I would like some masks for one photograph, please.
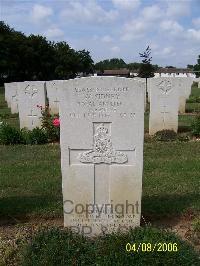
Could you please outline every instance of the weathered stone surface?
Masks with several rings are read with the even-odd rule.
[[[192,78],[186,77],[182,77],[184,78],[177,78],[179,83],[179,113],[185,113],[186,100],[188,99],[191,93],[191,87],[193,83],[194,79]]]
[[[46,84],[47,95],[49,102],[50,112],[53,114],[58,114],[59,112],[59,105],[58,90],[58,86],[59,88],[58,84],[63,81],[56,80],[52,80],[54,81],[47,81]]]
[[[144,113],[144,83],[138,80],[114,77],[91,77],[64,81],[63,82],[59,91],[60,107],[61,137],[61,158],[63,191],[64,209],[64,225],[70,227],[76,231],[91,235],[106,233],[118,230],[125,230],[130,227],[134,227],[140,225],[143,157]]]
[[[18,85],[18,96],[19,94],[18,101],[20,125],[20,128],[24,128],[24,127],[31,130],[32,129],[36,127],[40,127],[41,125],[41,110],[39,106],[43,107],[44,108],[46,103],[45,92],[45,82],[43,81],[27,81],[23,82],[19,82]]]
[[[178,118],[179,96],[179,80],[176,78],[153,78],[149,79],[150,89],[150,106],[149,129],[149,134],[152,135],[159,131],[166,129],[173,130],[177,133],[178,125]]]
[[[5,90],[5,99],[7,102],[9,108],[11,108],[11,113],[18,113],[18,97],[17,86],[17,82],[13,82],[11,83],[6,83],[4,84]]]

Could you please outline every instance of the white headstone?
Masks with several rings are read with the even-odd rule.
[[[177,133],[178,125],[178,118],[179,96],[179,82],[177,78],[153,78],[149,79],[150,87],[150,106],[149,129],[149,134],[152,135],[159,131],[166,129],[173,130]]]
[[[18,113],[18,101],[17,86],[17,82],[13,82],[11,83],[6,83],[4,84],[5,90],[5,99],[7,102],[8,107],[11,108],[11,113]]]
[[[58,86],[59,82],[63,82],[62,81],[56,80],[52,81],[47,81],[46,84],[47,96],[49,100],[49,103],[50,113],[54,114],[58,114],[59,112],[59,105],[58,90]]]
[[[191,93],[191,87],[194,79],[192,78],[187,77],[183,77],[181,78],[177,78],[179,82],[179,113],[185,113],[185,109],[186,101],[189,97]]]
[[[19,114],[20,124],[20,128],[24,128],[24,127],[31,130],[36,127],[40,127],[41,125],[41,109],[37,106],[41,106],[44,108],[46,103],[45,94],[45,82],[43,81],[26,81],[24,82],[19,82],[18,85],[18,96],[19,94],[18,100]]]
[[[61,152],[62,179],[64,207],[64,225],[70,227],[76,231],[90,235],[93,235],[126,229],[140,225],[143,159],[144,112],[144,83],[138,80],[116,77],[92,77],[71,80],[63,81],[60,92],[60,96]]]
[[[4,83],[5,93],[5,101],[6,101],[9,108],[10,108],[10,103],[9,90],[9,84],[11,83]]]

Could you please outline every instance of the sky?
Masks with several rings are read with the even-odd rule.
[[[152,50],[152,63],[162,66],[170,65],[178,67],[185,67],[189,64],[196,64],[197,57],[200,53],[200,0],[47,0],[0,0],[0,20],[4,21],[13,28],[26,34],[37,34],[45,36],[48,40],[55,41],[65,41],[73,48],[77,50],[85,49],[89,50],[94,62],[115,57],[123,59],[126,63],[135,62],[142,62],[138,52],[143,52],[149,44]]]

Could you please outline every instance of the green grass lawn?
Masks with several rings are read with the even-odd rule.
[[[29,146],[18,145],[14,146],[0,146],[0,218],[35,217],[53,217],[62,216],[62,201],[61,182],[60,159],[60,145],[54,144],[55,145]],[[165,217],[181,214],[189,209],[197,210],[200,206],[200,142],[191,142],[183,143],[179,142],[165,143],[154,142],[144,144],[144,171],[143,190],[142,211],[144,216]]]
[[[200,112],[200,102],[195,102],[196,100],[194,99],[199,98],[200,100],[200,89],[196,86],[198,85],[193,85],[191,90],[191,94],[187,102],[186,103],[186,112],[190,113],[191,112]]]
[[[199,89],[197,84],[195,84],[192,86],[190,98],[191,97],[195,96],[198,97],[200,96],[200,89]]]

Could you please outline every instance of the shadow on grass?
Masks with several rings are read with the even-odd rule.
[[[176,216],[180,215],[184,213],[188,210],[193,209],[197,210],[200,206],[200,195],[198,194],[191,194],[177,195],[173,194],[175,195],[167,195],[159,196],[161,195],[154,196],[156,195],[148,196],[143,196],[142,201],[142,212],[143,216],[151,217],[153,219],[168,217]]]
[[[9,219],[13,217],[17,217],[21,218],[26,217],[33,215],[34,216],[45,217],[54,217],[55,215],[62,214],[62,199],[53,197],[50,195],[46,195],[41,196],[21,196],[13,197],[1,198],[0,201],[0,220]]]
[[[189,126],[180,125],[179,127],[178,125],[178,133],[186,133],[191,131],[191,127]]]
[[[9,197],[0,199],[0,222],[2,220],[16,218],[22,219],[28,217],[45,217],[50,218],[60,216],[62,215],[62,197],[57,198],[47,195],[48,196],[42,195],[44,196],[25,196]],[[191,194],[177,195],[164,195],[163,196],[157,195],[147,196],[143,196],[142,201],[142,213],[144,217],[148,217],[152,220],[160,218],[178,216],[184,213],[188,210],[193,209],[197,210],[200,204],[200,194]]]

